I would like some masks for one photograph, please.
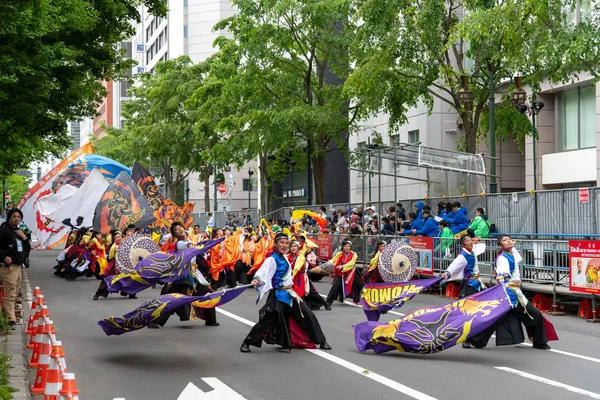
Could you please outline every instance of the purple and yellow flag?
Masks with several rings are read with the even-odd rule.
[[[128,294],[135,294],[157,283],[167,283],[176,281],[187,277],[190,273],[192,259],[197,256],[205,253],[213,247],[223,241],[226,238],[221,238],[202,242],[197,246],[174,253],[155,253],[148,256],[142,260],[137,264],[133,273],[115,275],[104,278],[109,292],[114,293],[121,291]]]
[[[108,336],[113,335],[117,335],[141,329],[145,327],[155,320],[172,312],[178,308],[191,303],[193,306],[203,308],[215,308],[235,299],[251,285],[246,285],[231,289],[212,293],[202,296],[188,296],[176,293],[164,295],[144,303],[132,311],[120,317],[112,317],[101,320],[98,324]]]
[[[124,230],[129,224],[133,224],[137,228],[144,228],[154,222],[153,210],[151,206],[127,173],[123,171],[117,177],[110,185],[106,191],[102,196],[99,203],[96,207],[93,222],[94,230],[107,234],[112,230]]]
[[[192,215],[194,207],[194,203],[190,202],[186,203],[182,208],[170,200],[165,200],[163,204],[159,208],[154,211],[154,216],[157,218],[157,226],[169,228],[175,222],[179,222],[183,224],[186,229],[190,227],[194,219]]]
[[[154,210],[158,210],[163,204],[165,200],[163,196],[158,189],[154,179],[145,168],[135,161],[131,173],[131,177]]]
[[[502,285],[497,285],[489,289],[458,300],[444,306],[421,309],[413,312],[398,320],[392,321],[386,324],[368,321],[354,325],[355,343],[360,353],[371,349],[377,354],[395,350],[402,352],[428,354],[437,353],[463,342],[489,328],[506,313],[511,309],[511,304]]]
[[[442,277],[427,279],[415,280],[399,283],[370,283],[365,285],[361,293],[361,305],[366,316],[369,321],[378,321],[381,314],[384,314],[394,309],[402,306],[416,295],[429,288],[442,280]]]

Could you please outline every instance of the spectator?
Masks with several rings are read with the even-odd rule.
[[[439,226],[442,228],[440,236],[441,238],[439,243],[435,249],[438,255],[442,257],[449,258],[451,257],[451,252],[450,250],[454,242],[454,236],[452,232],[448,226],[448,222],[444,220],[439,222]]]
[[[338,218],[337,221],[337,226],[340,227],[344,227],[346,231],[349,227],[349,223],[347,219],[347,213],[345,210],[339,209],[337,211]]]
[[[424,203],[422,202],[418,202],[415,204],[416,212],[415,210],[417,220],[421,220],[422,218],[422,210],[424,206]]]
[[[413,230],[419,230],[423,228],[424,222],[418,218],[418,216],[415,212],[411,212],[410,214],[409,212],[409,218],[411,225],[410,229]],[[406,233],[409,234],[409,232]]]
[[[446,217],[452,218],[454,217],[454,213],[452,210],[453,206],[452,208],[453,203],[449,202],[447,202],[445,208],[445,216],[442,218],[446,219]]]
[[[392,224],[390,222],[389,218],[385,217],[384,216],[381,220],[383,225],[381,231],[381,233],[385,235],[389,235],[394,234],[394,228]]]
[[[7,221],[0,226],[0,267],[0,278],[3,282],[5,295],[3,305],[3,309],[8,321],[10,329],[14,330],[17,325],[15,311],[15,302],[19,290],[21,279],[21,269],[25,255],[31,248],[29,239],[24,232],[19,229],[23,216],[21,209],[13,208],[7,213]]]
[[[405,210],[400,202],[397,202],[396,207],[396,213],[398,217],[402,217],[402,220],[406,220],[406,214]]]
[[[214,218],[212,213],[208,213],[208,217],[209,217],[207,224],[207,226],[213,229],[215,228],[215,223]]]
[[[438,205],[438,215],[440,218],[444,218],[446,214],[446,203],[442,202],[439,202]]]
[[[464,231],[469,227],[468,220],[466,216],[467,212],[466,208],[463,208],[459,202],[452,203],[453,216],[446,216],[445,220],[449,222],[451,231],[456,235]]]
[[[471,224],[468,228],[473,230],[476,237],[485,238],[489,238],[490,229],[490,225],[487,217],[483,208],[476,208],[476,216]]]
[[[398,232],[400,235],[404,235],[408,234],[411,228],[411,222],[408,220],[406,220],[399,216],[398,219]]]
[[[413,235],[416,235],[432,237],[437,237],[439,233],[439,228],[438,224],[432,216],[431,218],[430,210],[426,209],[423,209],[423,219],[424,223],[422,228],[418,230],[413,228],[412,231]]]
[[[326,208],[323,205],[322,207],[321,205],[320,210],[319,216],[320,216],[325,219],[327,218]]]

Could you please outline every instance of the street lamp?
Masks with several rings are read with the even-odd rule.
[[[254,173],[254,171],[250,168],[249,167],[248,173],[249,177],[248,184],[248,208],[250,211],[251,207],[251,200],[252,182],[252,177]]]
[[[536,125],[535,118],[544,107],[544,102],[536,100],[536,94],[532,92],[531,100],[531,104],[526,104],[527,96],[525,91],[520,88],[520,81],[516,88],[511,94],[511,98],[518,111],[523,114],[529,112],[532,118],[532,136],[533,170],[533,184],[534,190],[537,190],[537,168],[536,145]],[[515,80],[517,82],[516,77]]]

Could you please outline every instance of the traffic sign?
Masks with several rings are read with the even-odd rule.
[[[217,188],[218,192],[223,195],[227,194],[229,188],[226,184],[222,183],[217,186]]]

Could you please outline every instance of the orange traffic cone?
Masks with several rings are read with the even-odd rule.
[[[38,322],[34,322],[35,326],[36,326],[36,330],[35,334],[32,334],[30,340],[29,344],[26,346],[29,348],[34,348],[36,341],[35,342],[38,332],[39,334],[40,321],[45,321],[45,319],[49,316],[48,313],[47,307],[45,304],[40,306],[40,310],[37,321]]]
[[[50,353],[46,354],[41,354],[39,360],[35,379],[34,384],[31,388],[31,394],[43,394],[45,389],[48,369],[50,362]]]
[[[59,392],[60,395],[58,399],[61,400],[79,400],[78,394],[81,392],[76,388],[75,373],[63,373],[63,384],[61,389]]]
[[[67,368],[66,363],[64,350],[61,341],[57,341],[53,340],[51,344],[52,344],[52,353],[50,354],[56,354],[59,359],[59,365],[61,369],[61,372],[67,372]]]
[[[40,306],[38,302],[38,297],[36,296],[33,301],[32,304],[32,310],[25,333],[29,335],[30,335],[35,332],[34,325],[36,320],[37,320],[36,316],[39,317],[39,314]]]
[[[50,357],[50,361],[49,366],[47,372],[46,382],[43,394],[44,394],[43,400],[57,400],[60,391],[62,387],[62,373],[60,370],[59,362],[60,358],[56,353],[55,348]]]
[[[50,326],[43,321],[42,320],[42,325],[38,325],[39,334],[36,335],[36,342],[34,347],[32,353],[31,359],[28,365],[32,368],[37,368],[41,355],[42,354],[50,354],[51,349]]]
[[[37,296],[41,295],[41,292],[39,287],[35,287],[34,289],[33,296]]]

